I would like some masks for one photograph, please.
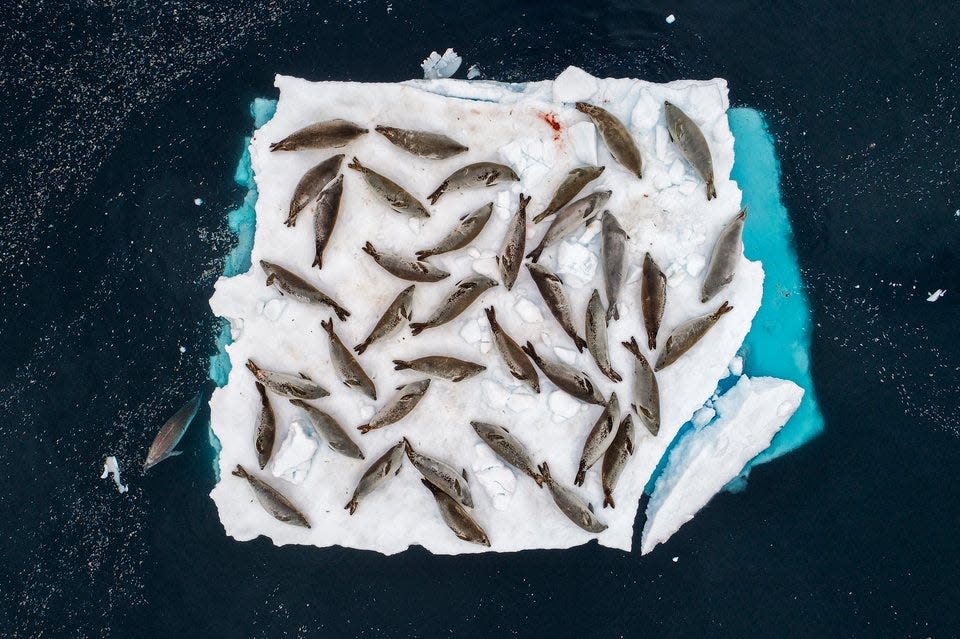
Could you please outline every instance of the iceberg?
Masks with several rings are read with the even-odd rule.
[[[392,554],[417,544],[437,554],[571,547],[596,539],[601,545],[629,551],[640,498],[649,482],[668,505],[667,493],[687,494],[682,469],[696,458],[711,475],[709,498],[722,487],[768,444],[772,426],[748,430],[737,457],[679,454],[698,442],[684,443],[691,432],[708,442],[733,428],[745,411],[773,410],[786,423],[790,412],[755,379],[741,376],[742,390],[715,395],[747,338],[766,292],[762,263],[743,256],[735,279],[721,294],[734,308],[697,346],[659,375],[662,402],[660,436],[641,433],[616,489],[618,508],[603,510],[598,463],[579,493],[593,504],[609,528],[598,535],[586,534],[561,515],[546,492],[489,456],[469,425],[470,418],[504,424],[527,444],[536,461],[547,460],[555,476],[569,485],[576,470],[583,436],[596,419],[596,410],[571,399],[542,377],[543,392],[535,396],[518,387],[492,351],[482,308],[494,304],[504,325],[517,340],[563,349],[573,365],[589,372],[605,393],[630,397],[630,376],[617,385],[600,376],[588,353],[577,353],[544,306],[531,280],[522,274],[512,292],[496,287],[453,322],[418,338],[405,329],[373,345],[359,360],[382,392],[412,380],[408,372],[394,372],[391,359],[441,354],[482,362],[489,370],[456,384],[436,379],[417,409],[401,422],[357,438],[369,462],[406,435],[417,447],[473,472],[475,516],[491,537],[491,549],[468,544],[451,535],[411,465],[368,498],[352,518],[343,508],[366,466],[325,449],[308,451],[316,442],[292,433],[299,413],[283,399],[272,397],[278,429],[272,481],[312,521],[310,530],[281,524],[259,508],[246,482],[229,474],[237,464],[256,469],[253,430],[259,403],[252,379],[242,363],[250,357],[287,370],[305,372],[332,390],[331,396],[315,402],[352,430],[380,406],[343,387],[331,371],[326,340],[318,324],[328,313],[294,301],[280,308],[258,265],[260,258],[281,262],[342,298],[353,315],[336,329],[348,346],[360,341],[399,289],[360,249],[366,241],[396,252],[433,243],[447,231],[444,223],[493,200],[497,213],[469,248],[431,259],[451,274],[450,283],[490,266],[520,193],[532,195],[531,212],[542,210],[566,172],[590,159],[608,168],[590,188],[609,188],[615,193],[608,204],[631,237],[626,250],[633,264],[651,250],[662,264],[675,265],[661,334],[704,310],[699,301],[700,274],[721,228],[741,204],[741,192],[733,178],[735,140],[728,122],[727,86],[723,80],[652,83],[631,79],[598,79],[573,66],[555,80],[519,84],[435,79],[389,84],[309,81],[278,75],[279,101],[258,101],[253,108],[257,129],[238,168],[237,181],[249,189],[243,205],[230,219],[240,238],[209,303],[223,322],[210,374],[220,387],[211,396],[211,440],[217,444],[217,483],[211,494],[227,534],[240,541],[266,535],[274,544],[337,545]],[[322,271],[309,268],[315,247],[311,223],[284,228],[285,211],[299,176],[329,152],[269,153],[269,143],[310,122],[330,117],[440,132],[469,144],[470,152],[443,161],[415,160],[377,135],[361,136],[345,152],[372,158],[416,196],[425,197],[443,176],[470,162],[488,160],[512,164],[520,183],[451,194],[430,210],[435,217],[412,226],[377,200],[350,170],[345,173],[341,218],[327,250]],[[666,140],[661,105],[666,98],[697,119],[712,148],[718,197],[706,203],[695,175]],[[598,238],[590,229],[544,253],[545,267],[570,270],[566,290],[580,321],[592,288],[602,288]],[[601,103],[629,126],[644,158],[644,178],[638,181],[613,161],[591,123],[572,107],[576,99]],[[631,371],[631,356],[618,343],[642,334],[642,322],[633,315],[609,326],[611,360],[618,370]],[[449,285],[417,285],[414,316],[423,316],[443,298]],[[653,511],[662,538],[676,522]],[[529,225],[528,246],[544,229]],[[755,376],[748,352],[743,370]],[[698,410],[699,431],[689,424]],[[713,415],[701,411],[712,400]]]
[[[122,483],[118,461],[115,456],[106,456],[104,462],[103,470],[100,476],[101,479],[112,477],[118,492],[122,494],[128,492],[128,486]]]

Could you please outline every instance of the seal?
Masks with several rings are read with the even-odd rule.
[[[713,250],[701,291],[701,303],[706,303],[715,296],[718,292],[732,281],[735,275],[736,269],[743,251],[742,232],[748,208],[744,207],[733,220],[724,227]]]
[[[665,308],[666,296],[666,277],[648,251],[644,258],[641,277],[641,305],[647,337],[648,347],[651,351],[656,349],[657,337]]]
[[[642,162],[640,153],[634,140],[623,123],[609,112],[601,107],[583,102],[576,102],[575,108],[590,117],[597,128],[604,142],[614,159],[639,178],[642,178]]]
[[[335,148],[345,146],[369,130],[352,122],[342,119],[334,119],[311,124],[270,145],[270,152],[283,151],[293,151],[304,149]]]
[[[726,300],[715,312],[691,319],[677,327],[670,335],[657,361],[654,370],[659,371],[674,362],[695,345],[719,320],[721,316],[733,310]]]
[[[375,490],[390,478],[400,473],[404,456],[404,445],[402,441],[390,448],[368,467],[362,476],[349,501],[344,507],[352,516],[356,511],[361,500]]]
[[[498,257],[496,258],[502,282],[509,292],[512,288],[519,274],[525,248],[526,234],[526,208],[530,201],[530,197],[521,193],[519,197],[518,209],[508,226]]]
[[[437,327],[454,319],[463,312],[486,291],[498,285],[498,283],[490,278],[483,275],[475,275],[458,282],[454,289],[446,299],[425,322],[410,323],[411,333],[415,336],[424,330]]]
[[[706,183],[706,196],[708,201],[716,197],[716,192],[714,184],[714,174],[710,150],[706,140],[701,130],[691,118],[678,107],[665,100],[664,109],[668,131],[671,139],[677,146],[686,159],[699,174]]]
[[[144,472],[153,466],[170,457],[178,455],[182,452],[174,450],[186,431],[199,409],[202,393],[198,393],[181,407],[174,415],[167,420],[158,432],[150,446],[143,468]]]
[[[415,285],[410,285],[399,293],[380,318],[365,340],[353,348],[358,355],[363,353],[372,343],[390,336],[400,328],[404,320],[410,321],[412,314],[412,304]]]
[[[378,125],[375,130],[396,146],[412,154],[429,159],[446,159],[468,151],[467,147],[445,135],[417,130],[410,130]]]

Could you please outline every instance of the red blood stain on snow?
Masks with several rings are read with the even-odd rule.
[[[555,115],[551,113],[545,113],[540,116],[553,130],[559,132],[561,128],[560,123],[556,119]]]

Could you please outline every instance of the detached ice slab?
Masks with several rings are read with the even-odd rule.
[[[744,376],[714,403],[716,416],[711,422],[684,436],[677,446],[671,450],[666,466],[656,482],[647,510],[647,519],[642,533],[641,552],[646,555],[658,544],[664,542],[703,507],[712,497],[737,476],[747,463],[769,446],[774,436],[797,410],[805,390],[793,382],[766,377],[749,378]]]
[[[211,493],[227,533],[240,541],[265,534],[277,544],[339,545],[395,553],[416,543],[433,552],[450,554],[488,550],[459,540],[444,525],[434,503],[410,466],[364,501],[353,518],[343,508],[368,462],[406,434],[418,449],[473,472],[474,515],[491,537],[493,551],[570,547],[597,538],[602,545],[629,550],[639,498],[648,479],[677,432],[710,397],[744,339],[760,304],[763,273],[760,263],[742,259],[735,281],[712,304],[699,305],[700,272],[722,227],[737,213],[742,195],[730,177],[734,144],[727,121],[727,87],[723,80],[655,84],[629,79],[600,79],[569,69],[557,80],[523,84],[449,80],[413,81],[400,84],[315,83],[279,76],[280,96],[275,116],[257,131],[248,149],[256,183],[256,222],[249,271],[219,279],[210,306],[230,324],[222,340],[230,365],[226,383],[211,398],[211,429],[222,445],[219,458],[220,481]],[[330,315],[322,309],[290,301],[280,314],[264,312],[279,295],[265,287],[260,258],[283,263],[343,301],[353,315],[335,327],[348,346],[363,339],[390,300],[407,284],[389,276],[359,250],[366,240],[384,249],[408,253],[441,237],[460,215],[492,200],[498,210],[471,248],[432,259],[453,276],[437,284],[416,285],[414,316],[421,319],[487,255],[496,255],[520,192],[531,194],[530,216],[543,209],[563,176],[594,150],[607,171],[589,189],[612,189],[609,205],[630,235],[629,257],[635,267],[649,249],[671,276],[661,340],[681,321],[715,308],[726,297],[734,307],[698,346],[658,376],[663,400],[660,436],[642,435],[617,487],[617,510],[599,511],[609,528],[599,535],[588,535],[563,517],[548,495],[525,476],[493,466],[468,422],[474,418],[503,423],[566,483],[572,482],[583,441],[600,409],[582,405],[572,412],[561,402],[550,402],[557,390],[542,377],[543,393],[534,396],[514,382],[491,347],[482,308],[494,304],[501,322],[518,341],[531,340],[548,354],[564,348],[607,394],[616,390],[625,405],[630,395],[631,358],[618,343],[643,333],[636,296],[638,268],[631,269],[621,304],[621,320],[610,326],[611,359],[627,380],[616,386],[602,377],[587,353],[577,354],[544,306],[528,275],[522,273],[512,293],[496,287],[453,322],[413,339],[406,328],[392,339],[373,345],[360,359],[385,400],[391,389],[420,375],[394,371],[390,359],[447,354],[486,364],[487,372],[457,385],[436,379],[418,408],[402,422],[357,438],[367,457],[366,464],[338,456],[322,443],[300,486],[261,473],[302,509],[314,527],[305,530],[277,522],[259,507],[246,482],[229,474],[238,463],[255,472],[253,433],[258,403],[252,377],[242,364],[250,356],[266,367],[308,373],[332,391],[332,396],[315,403],[352,431],[374,411],[374,404],[340,384],[331,369],[326,338],[318,324]],[[307,169],[338,151],[355,156],[424,199],[448,173],[470,162],[489,160],[515,164],[521,183],[445,196],[424,224],[412,225],[377,200],[356,173],[346,168],[340,217],[320,272],[309,267],[315,252],[311,218],[290,229],[282,225],[294,186]],[[341,116],[372,128],[377,124],[442,132],[469,145],[470,152],[441,162],[413,158],[372,132],[340,150],[269,153],[268,144],[312,122]],[[666,98],[697,119],[712,148],[719,198],[707,203],[701,182],[669,143],[661,111]],[[601,142],[587,140],[591,127],[567,99],[585,99],[602,104],[629,126],[644,156],[644,179],[639,181],[612,160]],[[592,288],[602,289],[602,270],[566,286],[580,323]],[[568,239],[567,254],[599,253],[599,236],[591,228]],[[301,415],[283,399],[271,397],[278,419],[277,442],[285,441],[290,423]],[[600,510],[599,469],[590,472],[581,493]],[[546,250],[541,262],[557,271],[580,267],[557,263],[560,246]],[[540,315],[514,310],[521,298],[539,306]],[[545,226],[528,227],[528,247],[541,238]]]

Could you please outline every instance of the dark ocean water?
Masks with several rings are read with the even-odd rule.
[[[960,5],[897,3],[796,3],[774,10],[766,3],[552,3],[468,2],[445,6],[415,2],[255,5],[133,1],[5,3],[0,9],[0,93],[8,113],[0,125],[0,300],[0,433],[6,443],[0,495],[0,636],[46,637],[527,636],[672,636],[959,637],[960,436],[960,350],[955,334],[960,316]],[[159,423],[204,383],[217,325],[206,303],[233,240],[224,215],[243,195],[231,178],[250,124],[247,106],[255,96],[271,96],[274,72],[318,79],[393,81],[418,77],[423,56],[451,45],[487,78],[517,81],[553,77],[571,63],[600,76],[633,76],[656,81],[721,76],[730,82],[731,102],[763,110],[776,137],[783,170],[782,188],[815,321],[812,369],[827,430],[804,448],[753,471],[746,492],[721,495],[663,547],[646,557],[598,548],[436,558],[417,548],[393,557],[336,548],[276,548],[262,539],[240,545],[225,536],[208,493],[213,484],[204,408],[184,441],[185,454],[142,477],[137,469]],[[104,454],[118,455],[131,491],[122,496],[98,477]],[[948,294],[935,304],[924,299],[938,287]]]

